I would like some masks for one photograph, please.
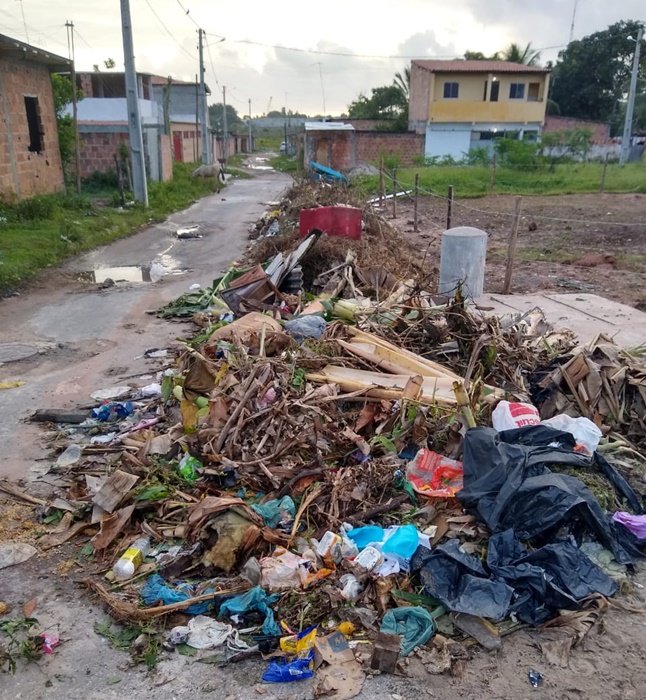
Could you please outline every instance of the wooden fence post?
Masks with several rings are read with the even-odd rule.
[[[383,208],[385,191],[384,190],[384,159],[385,158],[381,157],[380,162],[380,167],[379,178],[380,176],[379,185],[379,206]]]
[[[489,190],[490,192],[494,191],[496,179],[496,175],[497,159],[495,151],[492,157],[492,166],[490,171],[490,175]]]
[[[393,204],[392,208],[393,210],[392,217],[393,219],[397,218],[397,168],[393,168]]]
[[[522,208],[522,197],[516,196],[514,204],[514,210],[512,226],[509,238],[507,264],[504,283],[503,293],[508,294],[511,289],[512,276],[517,240]]]
[[[414,205],[414,217],[413,228],[414,232],[418,232],[418,207],[419,185],[419,173],[416,173],[415,176]]]
[[[447,222],[446,227],[448,231],[452,226],[452,213],[454,194],[454,190],[453,186],[449,186],[448,189],[447,214]]]
[[[604,160],[601,178],[599,190],[599,192],[604,192],[605,188],[606,174],[608,163],[608,154],[607,152]]]

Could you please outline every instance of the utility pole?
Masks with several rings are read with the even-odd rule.
[[[204,30],[198,28],[199,46],[199,61],[200,83],[200,107],[202,130],[202,162],[207,165],[212,163],[210,137],[208,123],[208,116],[207,101],[205,79],[205,71],[203,51],[203,40]]]
[[[226,105],[226,88],[223,84],[222,88],[223,104],[223,146],[224,150],[223,157],[224,164],[226,165],[228,158],[228,125]]]
[[[620,158],[620,165],[623,166],[627,162],[630,151],[630,147],[637,83],[640,59],[641,43],[643,38],[644,30],[643,26],[640,26],[638,31],[637,40],[634,56],[630,86],[626,111]]]
[[[251,110],[251,99],[250,97],[248,101],[249,109],[249,121],[248,125],[249,135],[248,147],[249,153],[253,153],[252,138],[252,133]]]
[[[578,0],[574,0],[573,10],[569,38],[569,43],[571,43],[573,39],[575,25],[575,21],[578,2]]]
[[[200,101],[199,96],[200,96],[198,75],[196,73],[195,78],[195,135],[193,141],[193,146],[194,162],[197,162],[198,158],[198,137],[200,132],[199,129]]]
[[[78,127],[77,100],[77,92],[75,62],[74,31],[74,25],[73,21],[66,21],[65,25],[67,29],[68,43],[68,52],[72,63],[71,68],[72,96],[74,134],[75,177],[76,190],[80,195],[81,189],[80,156],[80,147]]]
[[[124,57],[125,77],[130,147],[132,166],[134,199],[148,207],[148,198],[142,130],[139,107],[137,78],[135,66],[132,33],[132,25],[130,11],[129,0],[120,0]]]

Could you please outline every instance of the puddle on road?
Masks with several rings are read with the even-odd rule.
[[[266,158],[259,157],[252,160],[248,160],[245,164],[247,168],[253,170],[268,171],[272,171],[275,169],[268,164],[270,159]]]
[[[159,261],[150,265],[130,266],[98,267],[93,270],[81,272],[78,276],[80,280],[101,284],[110,280],[115,283],[123,282],[142,283],[155,282],[166,276],[177,276],[186,274],[189,270],[179,268],[176,260],[170,256],[164,254]]]

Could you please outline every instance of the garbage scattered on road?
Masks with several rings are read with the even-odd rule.
[[[621,578],[630,576],[634,560],[644,553],[643,474],[646,443],[646,369],[643,358],[620,350],[605,338],[579,348],[571,334],[550,329],[540,311],[503,319],[481,316],[463,297],[460,287],[448,298],[434,295],[435,283],[389,223],[338,186],[303,184],[295,187],[256,229],[266,231],[247,254],[209,287],[191,291],[159,311],[161,317],[193,319],[196,334],[172,350],[145,354],[155,368],[141,382],[94,392],[94,404],[71,411],[46,410],[33,420],[53,422],[52,443],[60,456],[50,471],[62,486],[54,499],[37,504],[48,530],[49,546],[76,537],[94,554],[85,581],[118,621],[148,621],[175,614],[165,646],[215,651],[220,664],[259,654],[269,662],[261,679],[269,684],[315,677],[314,694],[350,698],[360,692],[366,672],[405,673],[410,654],[426,654],[430,672],[442,673],[463,662],[460,641],[498,650],[508,626],[564,624],[574,613],[585,619],[579,642],[605,611],[600,602],[616,594]],[[365,224],[360,239],[330,238],[317,231],[299,239],[299,210],[318,206],[356,205]],[[543,676],[531,670],[530,682],[540,684]]]

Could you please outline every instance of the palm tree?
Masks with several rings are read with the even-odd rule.
[[[511,43],[504,52],[502,56],[503,60],[511,62],[524,64],[530,66],[534,66],[539,63],[541,55],[539,51],[533,49],[530,41],[523,50],[519,44]]]
[[[408,103],[409,98],[410,86],[410,82],[411,72],[410,67],[405,67],[403,75],[399,72],[396,73],[393,83],[398,89],[401,94],[404,103]]]

